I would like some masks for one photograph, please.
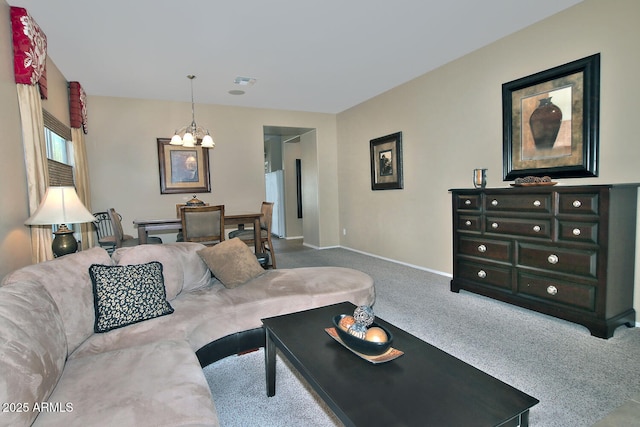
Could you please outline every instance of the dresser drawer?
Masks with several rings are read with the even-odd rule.
[[[537,194],[487,194],[486,199],[486,204],[485,208],[487,212],[506,211],[533,213],[551,213],[552,209],[551,197],[551,193]]]
[[[547,238],[551,238],[551,221],[548,219],[520,219],[496,217],[487,217],[485,229],[487,233],[505,234],[521,236]]]
[[[500,261],[509,262],[511,261],[511,253],[512,243],[509,241],[503,241],[484,239],[460,237],[458,250],[461,255],[465,255]]]
[[[597,244],[598,242],[598,223],[594,222],[561,221],[558,221],[558,238],[560,241],[573,242],[579,242]]]
[[[600,212],[598,208],[599,194],[598,193],[559,193],[559,201],[558,210],[560,214],[571,214],[592,215],[596,215]]]
[[[479,194],[475,194],[467,195],[461,194],[456,196],[456,203],[457,209],[464,210],[479,210],[481,206],[481,197]]]
[[[518,247],[518,256],[517,263],[521,266],[525,266],[563,273],[579,275],[596,278],[597,266],[597,250],[568,249],[549,246],[549,247],[520,243]]]
[[[459,260],[456,277],[476,282],[480,284],[490,285],[511,290],[512,286],[512,278],[511,269],[507,267],[503,267],[479,263],[475,263],[464,260]]]
[[[547,277],[523,273],[519,273],[517,288],[519,293],[538,297],[550,301],[592,311],[595,311],[595,304],[596,288],[590,285],[566,282]]]
[[[479,232],[481,229],[481,221],[479,216],[469,215],[459,215],[458,220],[457,229],[462,232],[466,231],[470,231]]]

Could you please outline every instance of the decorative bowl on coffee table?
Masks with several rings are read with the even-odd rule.
[[[387,341],[383,342],[379,342],[369,341],[352,335],[340,327],[339,324],[340,321],[345,315],[344,313],[333,318],[333,324],[338,335],[342,341],[349,349],[362,354],[370,356],[377,356],[383,354],[388,351],[391,346],[393,340],[393,336],[389,330],[375,322],[370,327],[377,327],[383,330],[387,336]]]

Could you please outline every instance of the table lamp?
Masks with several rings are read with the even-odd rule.
[[[78,247],[77,242],[73,235],[73,230],[68,229],[66,224],[91,222],[97,220],[86,208],[80,200],[73,186],[51,186],[47,190],[43,200],[35,212],[25,223],[27,225],[47,225],[60,224],[52,244],[53,253],[57,257],[76,252]]]

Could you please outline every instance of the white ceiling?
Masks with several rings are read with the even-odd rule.
[[[194,74],[194,102],[240,106],[331,113],[338,113],[581,1],[577,0],[246,0],[8,0],[8,4],[26,8],[48,37],[48,54],[68,80],[80,82],[89,95],[191,101],[188,74]],[[256,85],[240,87],[233,82],[237,76],[256,78]],[[233,89],[243,89],[246,93],[240,97],[228,94]]]

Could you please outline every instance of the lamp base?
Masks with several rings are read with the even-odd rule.
[[[73,235],[73,230],[68,229],[66,225],[62,224],[55,233],[54,233],[55,237],[52,243],[52,250],[55,257],[60,257],[77,251],[78,247],[77,241]]]

